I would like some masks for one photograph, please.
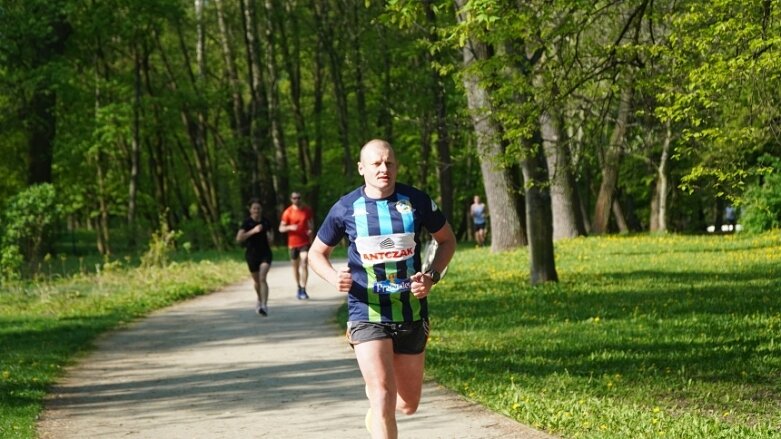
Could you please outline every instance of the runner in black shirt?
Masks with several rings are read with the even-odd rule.
[[[262,203],[257,199],[252,199],[249,204],[249,211],[250,215],[242,224],[236,235],[236,241],[245,246],[245,257],[253,280],[257,297],[256,312],[264,317],[268,315],[267,301],[269,288],[266,279],[272,260],[272,255],[270,244],[273,240],[273,231],[270,222],[262,216]]]

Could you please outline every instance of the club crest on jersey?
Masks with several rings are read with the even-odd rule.
[[[396,202],[396,207],[397,211],[403,214],[412,212],[413,210],[411,202],[408,200],[400,200]]]

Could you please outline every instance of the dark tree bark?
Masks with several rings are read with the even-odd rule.
[[[550,195],[548,191],[548,174],[545,163],[545,158],[541,147],[535,147],[542,142],[538,132],[535,143],[527,142],[526,147],[526,155],[520,160],[526,189],[525,193],[527,234],[529,242],[530,258],[530,279],[532,286],[546,282],[558,282],[554,256],[552,219]]]
[[[29,131],[27,150],[27,181],[29,185],[52,182],[52,173],[53,149],[56,126],[56,112],[57,94],[52,84],[56,78],[46,78],[38,81],[26,106],[24,113],[26,117]],[[67,41],[73,29],[57,7],[49,12],[49,34],[35,37],[33,41],[29,41],[30,49],[33,53],[31,63],[32,68],[38,68],[58,58],[64,54]]]

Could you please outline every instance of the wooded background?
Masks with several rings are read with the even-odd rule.
[[[576,236],[622,232],[703,232],[709,224],[720,230],[726,205],[738,206],[744,226],[758,231],[781,224],[780,146],[778,137],[781,76],[779,9],[771,0],[565,0],[384,1],[332,0],[25,0],[3,0],[0,5],[0,155],[0,202],[4,207],[3,264],[34,260],[45,252],[47,231],[94,230],[96,251],[109,256],[116,247],[142,248],[154,230],[181,230],[181,240],[197,248],[228,248],[250,196],[264,200],[266,216],[276,224],[291,191],[300,191],[321,220],[338,197],[361,183],[355,167],[360,146],[374,137],[391,141],[401,165],[399,180],[430,192],[463,239],[468,233],[467,209],[474,194],[484,195],[489,208],[492,251],[530,245],[532,283],[556,279],[552,241]]]

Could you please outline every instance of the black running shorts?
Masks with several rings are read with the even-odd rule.
[[[348,322],[347,329],[347,339],[351,346],[369,341],[392,338],[394,352],[401,354],[420,354],[425,350],[430,330],[428,320],[420,320],[413,322],[391,323],[357,322]]]
[[[245,258],[250,272],[253,273],[258,272],[262,263],[266,263],[271,264],[272,260],[272,254],[270,251],[268,252],[247,251],[245,254]]]

